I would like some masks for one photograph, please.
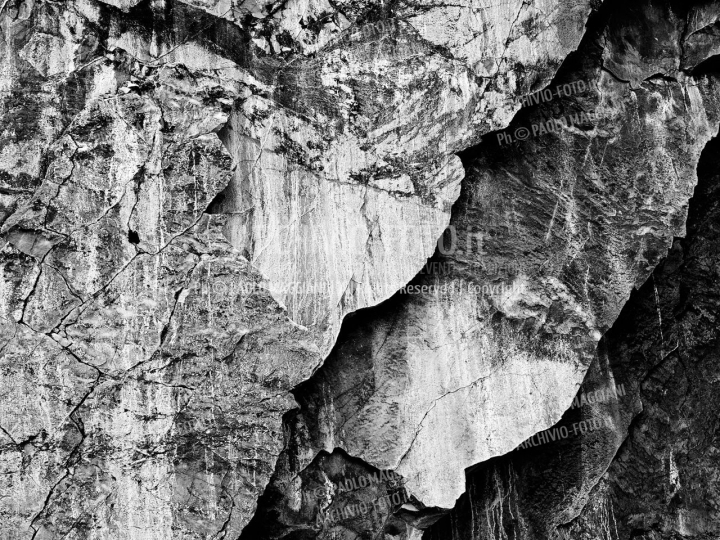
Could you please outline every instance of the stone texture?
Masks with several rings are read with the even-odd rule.
[[[563,72],[552,85],[579,80],[588,81],[589,92],[521,112],[506,131],[513,133],[556,117],[594,109],[601,112],[602,120],[498,148],[495,136],[464,154],[468,175],[451,221],[452,229],[433,260],[432,272],[420,274],[402,294],[361,320],[347,319],[347,328],[326,365],[298,395],[317,447],[329,452],[337,446],[375,466],[393,469],[406,478],[408,491],[429,506],[451,507],[465,488],[464,468],[510,451],[530,435],[554,424],[568,407],[592,360],[598,339],[611,326],[634,286],[641,285],[672,243],[673,236],[683,234],[687,204],[697,180],[695,171],[702,148],[718,129],[716,86],[714,79],[696,79],[676,71],[645,81],[635,89],[606,70],[606,59],[611,57],[628,72],[659,73],[665,68],[665,56],[657,62],[643,49],[641,65],[606,42],[624,19],[619,16],[580,49],[585,63]],[[669,14],[663,7],[648,8],[646,39],[657,51],[681,50],[668,45],[681,34],[661,31],[651,21]],[[680,29],[683,22],[677,17],[671,20]]]
[[[476,77],[475,62],[461,46],[449,57],[436,50],[438,35],[426,41],[412,24],[429,13],[427,6],[406,6],[404,13],[380,13],[372,3],[336,8],[326,3],[79,1],[66,3],[12,0],[2,4],[2,193],[2,313],[7,339],[3,351],[2,410],[4,501],[23,496],[3,509],[3,534],[18,537],[97,537],[162,538],[236,534],[250,518],[281,447],[280,416],[294,405],[287,391],[309,376],[331,346],[343,314],[389,297],[422,266],[449,217],[464,172],[455,153],[490,125],[497,127],[515,106],[511,95],[552,75],[558,63],[576,45],[588,6],[581,3],[572,11],[576,28],[559,43],[549,17],[542,58],[527,58],[534,77],[505,81],[490,103],[482,96],[489,82]],[[289,298],[277,289],[289,280],[323,286],[307,300]],[[250,230],[236,213],[259,201]],[[489,55],[503,46],[504,27],[498,26]],[[236,251],[217,233],[222,226],[241,252]],[[518,20],[537,15],[517,4]],[[500,61],[496,71],[508,80],[509,66]],[[229,221],[204,214],[230,211]],[[301,218],[312,200],[314,214]],[[485,121],[488,109],[501,120]],[[268,290],[289,309],[270,300]],[[295,227],[276,227],[296,219]]]
[[[717,279],[720,171],[720,139],[715,138],[706,146],[698,168],[699,182],[690,205],[686,238],[677,238],[669,253],[647,282],[633,294],[611,330],[604,336],[597,356],[585,380],[583,393],[621,383],[628,391],[623,397],[568,410],[555,428],[580,422],[603,418],[606,427],[558,441],[515,451],[481,464],[468,475],[468,489],[451,514],[424,533],[423,540],[494,538],[639,538],[643,539],[714,538],[718,536],[717,405],[718,364],[716,347]]]
[[[231,214],[227,236],[271,280],[273,294],[297,323],[323,331],[322,352],[330,352],[344,315],[387,299],[415,275],[433,251],[434,243],[448,223],[464,172],[456,153],[476,142],[482,133],[505,126],[518,107],[517,96],[550,79],[562,59],[578,45],[589,9],[588,3],[549,2],[533,6],[517,0],[497,6],[458,5],[408,4],[378,16],[379,5],[356,3],[352,13],[321,3],[308,3],[302,20],[318,19],[318,34],[298,26],[291,39],[284,37],[297,13],[292,2],[272,18],[263,16],[256,22],[259,33],[274,31],[264,51],[292,49],[314,54],[280,61],[264,58],[255,83],[244,92],[222,139],[239,162],[233,183],[213,211]]]
[[[382,538],[386,539],[600,537],[613,526],[624,535],[652,538],[717,535],[713,414],[693,415],[713,389],[713,301],[688,304],[687,290],[712,300],[712,209],[699,210],[687,244],[677,243],[652,289],[646,284],[621,320],[631,330],[610,329],[634,287],[641,286],[683,229],[701,150],[717,131],[717,4],[710,2],[592,2],[588,0],[487,3],[188,0],[6,0],[0,10],[0,539]],[[503,456],[539,430],[600,417],[613,429]],[[583,379],[585,390],[626,381],[632,392],[626,401],[568,409]],[[537,89],[583,80],[588,89],[521,109],[521,97]],[[673,336],[704,362],[692,374],[669,344]],[[654,347],[655,313],[661,318],[659,365],[637,360]],[[598,113],[544,134],[537,126],[590,111]],[[349,491],[338,489],[339,481],[371,475],[381,480]],[[668,393],[667,385],[684,370],[689,385]],[[677,426],[678,436],[664,435],[665,425]],[[373,508],[348,517],[347,507]],[[711,202],[716,192],[706,184],[702,193]]]
[[[0,409],[3,456],[1,537],[6,538],[198,538],[239,533],[251,517],[283,444],[281,416],[295,404],[288,390],[307,377],[320,360],[316,337],[294,325],[267,292],[267,282],[221,235],[224,219],[204,212],[230,181],[234,164],[216,133],[227,121],[239,88],[235,80],[195,71],[181,64],[144,65],[119,48],[107,50],[121,15],[88,2],[68,10],[51,3],[23,3],[15,19],[3,13],[4,45],[4,85],[13,89],[4,101],[2,287],[3,352]],[[39,44],[50,43],[48,35],[65,43],[48,58]]]

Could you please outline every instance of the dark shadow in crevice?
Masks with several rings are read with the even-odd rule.
[[[278,460],[278,467],[265,492],[258,501],[258,510],[241,535],[239,540],[309,540],[344,529],[350,533],[379,535],[405,529],[405,522],[393,514],[402,507],[407,519],[412,519],[413,509],[422,508],[421,504],[409,495],[403,486],[403,479],[390,471],[375,468],[337,448],[331,453],[321,451],[300,472],[297,437],[302,437],[302,420],[295,410],[284,416],[284,423],[291,426],[290,436],[292,440]],[[287,491],[294,491],[299,499],[290,504],[286,497]]]
[[[720,76],[720,55],[714,55],[696,66],[692,71],[692,76],[697,78],[705,76]]]

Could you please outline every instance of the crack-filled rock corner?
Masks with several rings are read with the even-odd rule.
[[[505,2],[330,2],[322,0],[3,0],[0,11],[0,539],[393,539],[719,539],[716,323],[719,150],[720,2],[667,0],[509,0]]]

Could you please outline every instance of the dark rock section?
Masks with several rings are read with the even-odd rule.
[[[550,432],[566,428],[571,436],[553,441],[535,436],[510,454],[488,461],[468,472],[468,490],[450,514],[427,531],[422,540],[501,538],[673,539],[678,538],[717,539],[719,519],[717,499],[720,416],[716,399],[719,365],[717,354],[718,275],[720,212],[720,139],[714,139],[705,149],[698,168],[699,182],[690,206],[686,239],[676,239],[668,256],[628,302],[612,328],[605,336],[577,400],[599,389],[623,384],[625,395],[571,408]],[[584,421],[584,433],[572,429]],[[600,418],[601,427],[590,424]]]
[[[613,371],[618,379],[632,381],[644,409],[633,421],[626,439],[605,475],[594,489],[588,503],[578,517],[562,529],[571,537],[589,533],[597,534],[599,526],[606,522],[611,528],[612,538],[661,539],[689,538],[710,539],[720,537],[720,406],[717,399],[720,371],[717,319],[720,314],[719,264],[720,254],[720,139],[714,139],[705,150],[698,171],[700,181],[691,204],[686,238],[676,240],[668,257],[643,287],[635,294],[606,338],[608,354]]]
[[[258,511],[241,535],[240,540],[255,540],[287,538],[307,540],[318,538],[342,538],[342,533],[357,538],[405,538],[409,528],[407,521],[423,507],[421,503],[408,495],[402,484],[402,478],[389,471],[380,471],[346,454],[339,449],[331,454],[321,453],[290,482],[302,484],[304,488],[301,499],[293,501],[292,507],[282,507],[283,495],[276,477],[292,474],[293,465],[297,466],[290,453],[284,452],[280,459],[275,481],[270,484],[258,503]]]

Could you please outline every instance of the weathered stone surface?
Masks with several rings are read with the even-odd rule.
[[[20,42],[41,43],[45,35],[63,35],[67,46],[54,52],[53,74],[36,45],[4,49],[8,83],[18,94],[36,78],[45,89],[29,96],[30,110],[14,98],[5,101],[4,168],[1,314],[4,322],[0,413],[3,441],[1,535],[5,538],[196,538],[239,533],[251,517],[283,444],[281,416],[295,404],[288,390],[307,377],[320,359],[315,337],[294,325],[267,292],[267,283],[221,235],[224,220],[204,212],[231,180],[233,162],[216,133],[225,123],[238,90],[237,82],[176,64],[142,65],[120,49],[101,55],[111,38],[95,25],[119,15],[88,3],[78,7],[83,13],[37,2],[24,20],[4,17],[5,33]],[[81,62],[78,54],[84,41],[98,45]]]
[[[79,1],[61,5],[53,2],[13,0],[2,5],[3,125],[2,168],[3,314],[15,334],[12,358],[24,357],[36,347],[62,371],[79,362],[83,376],[47,380],[49,401],[65,400],[52,392],[74,394],[63,417],[28,422],[23,433],[6,432],[12,444],[35,439],[42,428],[53,436],[43,451],[55,451],[56,472],[38,473],[41,496],[8,526],[48,537],[58,534],[113,534],[126,525],[139,535],[197,534],[247,522],[277,453],[279,416],[293,404],[285,392],[310,374],[331,347],[344,315],[388,298],[421,268],[446,224],[464,172],[456,154],[487,130],[503,126],[518,107],[515,96],[549,79],[563,58],[578,44],[590,5],[530,7],[520,2],[500,7],[408,5],[392,12],[371,3],[346,6],[223,2]],[[187,504],[187,485],[177,470],[193,479],[204,459],[206,474],[216,462],[194,450],[173,461],[169,450],[185,393],[202,392],[204,364],[229,359],[240,364],[217,372],[254,374],[241,396],[224,394],[222,383],[211,383],[222,421],[252,429],[244,399],[266,391],[263,374],[278,371],[275,391],[260,421],[273,432],[253,470],[252,489],[238,491],[205,479],[212,487],[194,518],[172,506]],[[283,312],[264,299],[251,263],[269,278],[269,289],[301,327],[283,321]],[[238,355],[249,335],[261,331],[278,339],[240,361]],[[241,254],[218,239],[216,221],[202,216],[206,212],[230,214],[224,229]],[[119,463],[132,463],[142,486],[116,484]],[[464,21],[453,32],[428,30],[429,17],[436,22],[456,17]],[[224,466],[236,474],[240,457],[221,452]],[[4,387],[27,376],[9,371]],[[149,460],[134,459],[132,448],[142,448]],[[194,415],[188,438],[199,437]],[[541,47],[528,48],[528,31]],[[18,395],[12,393],[5,405],[7,411]],[[89,459],[96,472],[82,469]]]
[[[720,534],[718,454],[718,409],[717,398],[718,371],[716,318],[718,313],[717,264],[719,249],[717,232],[720,216],[717,203],[720,186],[720,140],[716,138],[706,148],[698,170],[700,180],[691,204],[686,238],[676,240],[667,258],[624,309],[623,315],[607,337],[607,350],[616,376],[633,382],[644,411],[634,418],[624,441],[602,479],[594,486],[588,502],[564,529],[570,536],[594,529],[604,519],[616,529],[621,537],[656,538],[674,538],[678,537],[713,538]]]
[[[551,0],[492,3],[187,0],[7,0],[0,7],[0,538],[206,538],[386,539],[600,537],[616,519],[623,535],[655,538],[716,535],[714,416],[690,414],[713,389],[712,355],[714,304],[710,300],[679,314],[689,289],[712,298],[712,208],[690,224],[700,239],[677,243],[654,288],[640,290],[645,303],[604,337],[634,288],[641,285],[683,230],[700,152],[718,129],[718,9],[715,2],[605,2]],[[608,429],[502,456],[541,430],[601,418]],[[583,379],[585,391],[622,382],[632,391],[626,400],[568,409]],[[655,345],[652,299],[661,322],[659,365],[637,356]],[[665,346],[673,336],[704,363],[690,374],[683,356]],[[694,383],[675,393],[666,389],[672,371]],[[368,476],[380,480],[339,490],[340,480]],[[549,84],[552,100],[526,95]],[[661,431],[668,423],[679,428],[672,438]]]
[[[550,79],[562,59],[579,44],[589,4],[553,2],[533,7],[520,0],[496,6],[459,5],[407,4],[379,19],[371,16],[374,4],[356,5],[355,23],[329,5],[309,4],[304,19],[329,19],[314,36],[299,26],[288,49],[298,48],[312,57],[292,57],[287,63],[265,61],[270,71],[258,75],[259,81],[244,93],[223,139],[240,164],[222,203],[213,211],[232,214],[227,235],[270,280],[276,297],[299,324],[318,327],[324,334],[322,351],[330,351],[344,315],[387,299],[416,274],[432,252],[434,243],[449,221],[451,204],[457,199],[464,171],[455,153],[470,146],[482,133],[505,126],[518,107],[517,96]],[[277,28],[279,40],[297,13],[279,11],[280,25],[261,16],[257,26]],[[276,50],[274,34],[265,50]]]
[[[433,260],[435,272],[418,276],[402,294],[360,321],[350,319],[328,363],[299,395],[316,446],[329,452],[337,446],[377,467],[393,469],[406,478],[408,491],[428,506],[451,507],[465,488],[464,468],[511,450],[529,436],[554,424],[570,404],[590,364],[597,341],[615,319],[634,286],[642,284],[677,235],[682,235],[688,200],[696,182],[695,170],[703,146],[718,129],[716,81],[705,78],[695,79],[677,71],[669,71],[662,53],[658,61],[644,52],[638,68],[635,55],[625,55],[608,40],[626,20],[619,17],[610,21],[605,31],[584,43],[585,64],[564,72],[552,85],[584,79],[592,90],[583,95],[545,104],[519,114],[506,132],[517,133],[526,126],[530,132],[554,117],[598,110],[602,119],[544,134],[540,132],[523,143],[498,147],[494,137],[464,155],[469,171],[451,221],[452,233]],[[659,51],[680,50],[664,44],[679,38],[680,33],[666,33],[652,24],[664,8],[648,7],[646,33],[639,34]],[[634,85],[619,80],[602,67],[610,56],[627,71],[664,75]],[[672,23],[682,28],[680,17]]]
[[[487,461],[468,474],[468,489],[451,514],[424,533],[424,540],[507,538],[715,538],[718,534],[717,406],[715,396],[718,375],[716,318],[718,309],[717,276],[720,174],[720,139],[714,138],[705,149],[698,168],[699,182],[690,205],[686,239],[676,239],[670,252],[639,291],[634,292],[611,330],[605,335],[578,399],[594,390],[622,384],[627,395],[573,407],[553,429],[568,427],[570,437],[544,444],[532,439],[527,448]],[[573,425],[600,419],[603,427],[573,434]]]

